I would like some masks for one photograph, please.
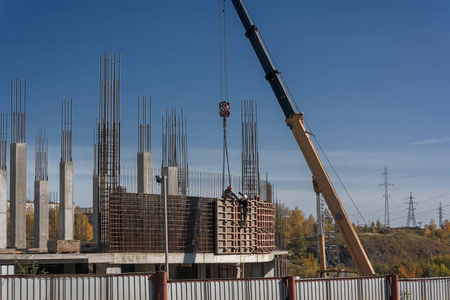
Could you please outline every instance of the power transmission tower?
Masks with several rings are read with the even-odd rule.
[[[390,227],[389,207],[389,193],[388,188],[391,184],[392,187],[393,185],[388,182],[388,176],[390,175],[387,170],[387,167],[384,168],[384,173],[381,175],[384,175],[385,181],[383,184],[379,184],[379,186],[384,186],[385,188],[385,193],[384,197],[385,201],[385,209],[384,222],[384,226],[388,228]]]
[[[443,211],[442,206],[440,201],[439,210],[439,225],[442,230],[444,224],[443,221]]]
[[[416,198],[412,197],[412,192],[410,192],[409,202],[406,202],[409,204],[408,213],[408,217],[406,225],[406,227],[417,227],[415,215],[414,210],[415,210],[414,205],[415,204],[417,204],[417,202],[412,201]]]

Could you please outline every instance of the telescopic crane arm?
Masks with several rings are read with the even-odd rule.
[[[360,275],[365,276],[370,276],[375,274],[371,264],[351,223],[335,190],[308,134],[303,123],[303,114],[295,111],[291,98],[280,76],[280,72],[276,70],[267,50],[264,45],[260,34],[257,27],[252,22],[243,4],[242,0],[231,0],[240,19],[244,27],[246,36],[249,40],[256,54],[265,73],[265,77],[272,89],[286,118],[286,122],[293,134],[300,148],[313,176],[313,186],[316,193],[322,193],[325,200],[342,235]]]

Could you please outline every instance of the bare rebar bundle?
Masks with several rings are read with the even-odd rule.
[[[7,170],[7,164],[6,160],[7,154],[7,130],[8,118],[7,114],[0,114],[0,170]]]
[[[98,160],[99,150],[98,146],[99,140],[99,127],[98,118],[96,121],[96,124],[93,129],[93,136],[94,162],[93,175],[97,175],[98,177]]]
[[[105,53],[100,55],[99,90],[99,116],[97,126],[97,146],[98,150],[97,159],[97,169],[99,177],[99,230],[99,234],[102,251],[107,251],[109,247],[110,232],[109,229],[109,200],[111,193],[118,190],[120,185],[120,53],[117,60],[115,54]]]
[[[187,120],[183,114],[183,110],[181,110],[181,116],[176,116],[176,110],[172,109],[170,116],[166,108],[166,117],[162,119],[162,167],[178,167],[179,183],[179,193],[182,195],[188,195],[189,181],[188,158],[187,137]]]
[[[121,166],[121,186],[126,187],[127,194],[128,193],[137,193],[137,167],[135,166]]]
[[[147,153],[151,152],[151,96],[147,103],[147,99],[144,95],[141,100],[138,96],[138,152],[143,154],[143,152]]]
[[[13,80],[11,80],[11,143],[25,143],[26,121],[26,80],[24,81],[23,94],[22,98],[22,82],[15,79],[15,88],[13,91]]]
[[[242,168],[242,185],[243,193],[252,198],[260,194],[259,162],[258,143],[257,120],[257,106],[255,101],[251,100],[243,100],[241,103],[241,113],[242,135],[242,152],[241,156]]]
[[[48,181],[48,137],[46,137],[45,130],[43,131],[40,127],[38,130],[38,134],[36,138],[35,157],[35,181]]]
[[[72,161],[72,100],[68,100],[64,99],[61,103],[61,158],[61,162]]]

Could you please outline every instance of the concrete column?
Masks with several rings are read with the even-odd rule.
[[[0,249],[5,249],[7,246],[7,170],[0,170]]]
[[[99,225],[98,221],[99,211],[99,176],[97,175],[93,175],[93,242],[98,244],[99,240],[99,232],[98,225]]]
[[[161,175],[166,176],[167,176],[167,191],[168,195],[178,195],[178,190],[179,192],[178,186],[179,182],[178,175],[178,168],[176,167],[162,167],[161,170]]]
[[[74,211],[73,202],[73,162],[71,161],[60,162],[60,191],[59,232],[61,240],[73,240]]]
[[[26,143],[14,143],[10,145],[10,214],[10,246],[19,249],[26,249],[26,152],[27,148]]]
[[[49,203],[48,194],[49,196],[48,187],[48,181],[35,181],[34,184],[34,242],[34,247],[42,250],[47,251],[47,244],[49,236]]]
[[[152,153],[144,152],[137,153],[137,193],[151,194],[153,191],[153,176],[152,167],[153,169],[152,162]]]

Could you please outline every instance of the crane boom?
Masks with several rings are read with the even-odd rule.
[[[375,274],[374,270],[360,241],[350,221],[338,196],[303,123],[303,114],[296,112],[293,103],[285,85],[281,79],[280,72],[275,68],[266,48],[263,43],[261,36],[256,25],[253,24],[243,4],[242,0],[231,0],[240,19],[244,27],[246,36],[249,40],[265,73],[265,77],[272,89],[286,118],[286,122],[293,134],[300,148],[313,176],[313,185],[316,192],[322,194],[344,239],[346,245],[361,276],[370,276]]]

